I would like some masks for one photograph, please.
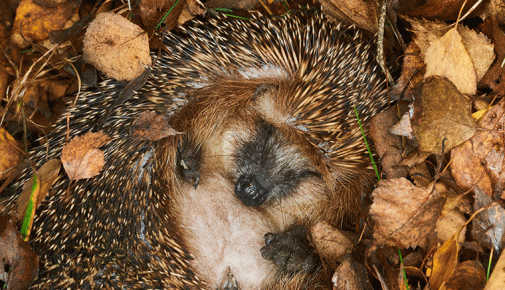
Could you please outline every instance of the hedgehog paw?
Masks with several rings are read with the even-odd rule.
[[[320,264],[320,260],[314,248],[311,246],[307,236],[307,229],[302,226],[296,226],[284,232],[276,234],[270,233],[265,234],[265,245],[261,250],[262,257],[272,262],[285,272],[290,273],[295,273],[303,271],[311,272]]]

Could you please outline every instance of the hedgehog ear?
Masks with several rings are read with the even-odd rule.
[[[258,86],[252,97],[252,100],[255,100],[267,93],[274,90],[278,90],[279,86],[278,85],[270,84],[262,84]]]

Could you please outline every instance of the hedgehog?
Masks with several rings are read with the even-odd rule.
[[[373,43],[354,27],[328,21],[320,12],[297,12],[285,17],[254,16],[249,20],[229,20],[222,16],[179,27],[164,38],[167,52],[159,57],[146,83],[122,104],[112,106],[126,84],[110,79],[103,80],[97,88],[87,88],[75,106],[69,108],[68,134],[70,138],[102,129],[112,140],[103,147],[106,163],[98,177],[71,182],[63,173],[37,211],[31,244],[41,261],[36,287],[46,289],[66,288],[75,289],[216,289],[230,271],[239,289],[312,289],[328,287],[328,280],[316,251],[309,241],[309,228],[317,222],[325,221],[337,226],[360,212],[364,195],[373,183],[373,171],[353,108],[357,109],[366,133],[370,118],[385,107],[387,100],[385,79],[373,57]],[[155,141],[139,140],[129,134],[132,123],[141,113],[153,111],[164,118],[180,134]],[[49,158],[58,158],[67,139],[67,121],[65,113],[42,148],[34,149],[32,158],[40,165]],[[17,184],[22,184],[32,173],[28,168]]]

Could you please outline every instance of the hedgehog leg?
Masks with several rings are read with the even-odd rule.
[[[307,230],[305,226],[298,225],[278,234],[268,233],[265,236],[265,246],[261,249],[261,253],[264,259],[271,261],[286,273],[293,273],[304,272],[311,273],[315,271],[321,264],[319,257],[315,250],[309,243]]]

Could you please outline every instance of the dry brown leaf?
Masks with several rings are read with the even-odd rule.
[[[477,80],[479,82],[488,70],[493,62],[495,58],[494,50],[494,46],[488,38],[483,34],[470,29],[468,27],[460,25],[462,26],[458,26],[458,31],[461,35],[463,44],[471,59],[475,69]]]
[[[15,168],[21,161],[23,157],[23,154],[14,138],[3,128],[0,128],[0,179],[4,179],[8,177],[11,170]]]
[[[445,152],[462,143],[474,135],[477,126],[471,115],[471,102],[460,93],[450,81],[441,77],[435,76],[426,79],[415,91],[414,114],[411,121],[421,151],[430,152],[436,154],[441,154],[443,145]]]
[[[458,264],[455,269],[451,278],[444,285],[446,290],[474,290],[483,289],[486,282],[486,275],[483,267],[478,261],[474,260],[469,260]]]
[[[502,269],[505,269],[505,251],[502,251],[498,260],[495,266],[485,287],[484,286],[484,290],[503,290],[503,285],[505,285],[505,271]]]
[[[398,121],[395,125],[390,128],[390,132],[393,134],[406,137],[410,139],[413,139],[413,130],[411,125],[411,121],[410,119],[411,117],[409,112],[406,112],[402,117],[400,121]]]
[[[104,154],[102,150],[96,149],[110,141],[110,137],[101,132],[94,133],[88,133],[83,136],[79,136],[74,138],[67,144],[63,148],[61,156],[61,161],[70,180],[76,180],[94,177],[100,173],[100,171],[105,163],[104,158]]]
[[[48,193],[52,185],[58,176],[61,166],[60,160],[56,159],[51,159],[41,166],[36,175],[37,177],[37,187],[33,189],[33,177],[28,180],[23,186],[23,192],[18,196],[17,205],[18,221],[24,220],[25,212],[32,192],[33,190],[34,202],[34,211],[36,210],[40,203],[44,200]]]
[[[379,186],[372,192],[373,203],[370,209],[370,215],[374,223],[374,231],[373,235],[377,242],[382,245],[392,245],[402,248],[414,247],[418,246],[425,247],[427,243],[427,239],[430,233],[434,230],[436,221],[439,217],[443,207],[444,199],[440,196],[441,192],[432,186],[425,188],[420,188],[415,186],[409,181],[403,178],[391,180],[383,180],[379,182]]]
[[[463,227],[463,226],[467,220],[463,214],[457,209],[454,209],[449,211],[443,215],[437,221],[436,226],[436,230],[438,239],[442,241],[446,241],[452,237],[459,229]],[[458,242],[463,243],[465,238],[466,228],[464,228],[459,236]]]
[[[458,186],[465,190],[470,190],[476,185],[489,196],[492,196],[494,192],[501,192],[505,187],[505,172],[503,169],[503,164],[505,152],[505,142],[501,132],[503,123],[505,122],[505,99],[502,99],[485,114],[479,122],[481,129],[469,140],[452,150],[451,155],[451,172]]]
[[[413,166],[409,172],[409,174],[413,180],[415,185],[421,187],[428,187],[429,185],[432,181],[432,177],[426,162],[422,162]]]
[[[495,58],[494,51],[494,46],[491,42],[484,34],[480,34],[461,25],[452,28],[447,24],[439,21],[419,20],[406,17],[406,19],[412,26],[414,33],[414,40],[420,49],[420,53],[426,64],[426,77],[433,75],[438,75],[446,77],[453,82],[461,93],[472,94],[476,94],[476,84],[484,75],[489,68]]]
[[[460,93],[474,95],[477,91],[477,78],[474,65],[463,44],[461,36],[456,28],[452,28],[443,36],[433,41],[428,48],[425,55],[426,71],[425,77],[434,76],[443,76],[450,80],[457,88]]]
[[[23,240],[16,226],[15,219],[8,216],[0,216],[0,281],[5,281],[4,287],[7,289],[28,289],[32,282],[37,277],[38,269],[38,257],[36,254],[31,248],[28,243]]]
[[[503,30],[500,26],[498,21],[494,17],[490,17],[484,21],[484,22],[480,27],[485,34],[491,39],[495,46],[495,51],[497,56],[496,60],[488,70],[485,75],[479,83],[479,87],[489,88],[493,90],[496,95],[505,95],[505,67],[503,63],[505,59],[505,34]],[[503,6],[505,7],[505,3]]]
[[[487,1],[475,0],[446,0],[442,1],[438,0],[425,0],[421,1],[397,1],[396,8],[399,14],[406,15],[413,17],[429,18],[447,20],[456,20],[462,8],[462,15],[466,14],[474,4],[480,1],[480,3],[470,15],[472,17],[480,15],[487,5],[485,5]]]
[[[144,27],[154,28],[163,17],[168,10],[171,9],[164,22],[167,26],[167,30],[170,30],[176,26],[179,17],[183,8],[186,4],[186,0],[179,1],[175,0],[141,0],[139,4],[140,14]]]
[[[325,10],[326,14],[335,18],[342,22],[354,24],[363,29],[376,33],[378,30],[378,18],[376,4],[370,1],[362,0],[322,0],[319,1]]]
[[[410,167],[416,166],[414,165],[424,162],[431,154],[432,153],[416,150],[412,150],[407,156],[405,159],[404,158],[400,164],[400,165]]]
[[[99,13],[94,20],[89,26],[83,40],[83,56],[86,62],[90,63],[109,77],[119,80],[131,80],[140,75],[145,71],[146,67],[152,64],[149,48],[147,34],[138,26],[130,22],[123,17],[113,13]]]
[[[354,242],[347,236],[344,233],[333,227],[328,223],[324,222],[320,222],[310,229],[314,246],[321,259],[326,270],[331,273],[335,270],[339,262],[342,262],[343,256],[347,253],[351,251],[354,246]]]
[[[496,204],[476,215],[473,221],[472,234],[475,240],[489,248],[493,248],[498,251],[503,248],[501,242],[504,234],[505,224],[505,211],[501,205]],[[494,201],[476,186],[474,189],[475,197],[474,195],[475,200],[474,209],[476,211],[483,207],[490,205]]]
[[[369,131],[371,137],[374,142],[376,151],[380,158],[383,172],[385,172],[388,179],[398,178],[407,176],[407,169],[403,166],[398,166],[398,164],[402,159],[402,142],[401,137],[396,136],[389,132],[389,128],[394,125],[394,123],[398,121],[397,113],[398,107],[394,106],[372,118]]]
[[[420,55],[421,52],[419,46],[415,42],[411,42],[407,47],[404,53],[405,56],[403,62],[401,71],[401,75],[392,89],[391,94],[392,99],[396,100],[403,99],[412,101],[413,99],[412,91],[417,84],[422,81],[425,73],[425,64],[423,60]]]
[[[199,15],[204,15],[207,11],[204,5],[198,0],[187,0],[186,4],[179,17],[178,21],[178,25],[181,25]]]
[[[333,286],[332,290],[340,290],[363,289],[373,289],[369,282],[366,269],[363,265],[356,262],[352,259],[351,255],[347,254],[344,258],[344,261],[342,262],[334,273],[332,279]]]
[[[458,255],[460,247],[459,243],[457,242],[458,238],[458,233],[446,241],[444,243],[435,253],[433,257],[433,265],[432,274],[430,278],[430,289],[439,289],[444,283],[450,279],[456,267],[458,260]]]
[[[29,45],[31,41],[39,41],[47,39],[51,30],[58,30],[64,27],[67,20],[71,19],[73,14],[79,6],[80,1],[67,1],[58,5],[53,8],[47,7],[42,7],[37,5],[31,0],[22,0],[17,8],[16,15],[12,30],[11,40],[20,47],[25,47]]]
[[[137,140],[144,140],[155,141],[165,137],[174,135],[183,134],[174,130],[162,116],[158,115],[153,111],[147,111],[139,115],[134,121],[130,129],[130,134],[134,136]]]

